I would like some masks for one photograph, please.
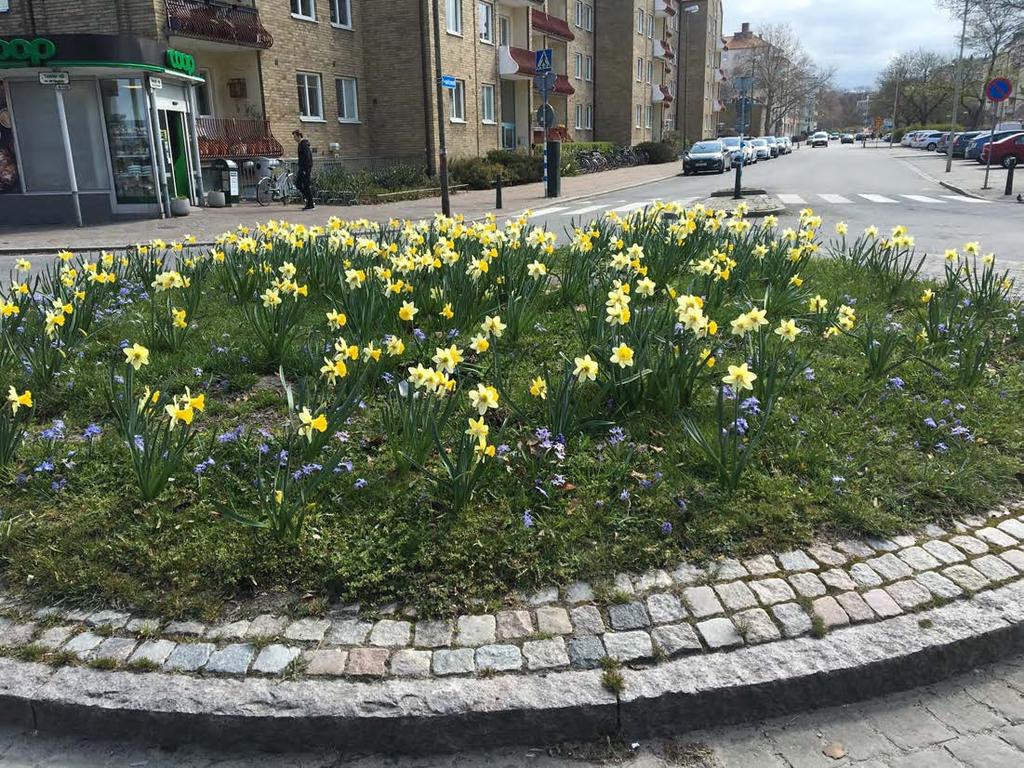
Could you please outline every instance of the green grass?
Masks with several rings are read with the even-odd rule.
[[[168,489],[150,505],[140,505],[124,447],[115,436],[103,395],[108,363],[120,339],[139,337],[131,314],[98,326],[53,392],[37,394],[36,425],[62,416],[69,438],[53,445],[37,436],[26,439],[14,464],[0,470],[0,569],[7,584],[28,584],[37,599],[124,605],[163,616],[216,616],[222,605],[267,592],[293,593],[295,613],[322,614],[330,601],[360,601],[368,607],[396,600],[416,606],[425,614],[453,611],[475,597],[494,602],[512,590],[644,569],[724,553],[742,556],[800,545],[820,534],[869,534],[885,536],[987,507],[1021,490],[1024,425],[1019,417],[1024,378],[1020,345],[1005,344],[996,354],[981,386],[962,391],[921,361],[909,361],[897,371],[904,388],[865,378],[862,354],[844,338],[831,341],[813,358],[813,376],[799,376],[776,407],[767,437],[735,493],[724,493],[708,460],[687,439],[678,416],[642,411],[622,422],[629,440],[609,447],[604,430],[571,438],[563,465],[521,460],[516,445],[528,446],[543,417],[533,402],[525,424],[502,407],[493,423],[510,420],[499,441],[513,446],[512,458],[486,479],[469,505],[455,513],[434,497],[422,471],[396,471],[374,397],[347,424],[345,449],[354,469],[330,480],[297,545],[285,544],[223,518],[229,504],[248,504],[247,456],[239,444],[220,444],[214,436],[238,425],[276,429],[288,412],[271,366],[258,364],[251,335],[235,306],[207,298],[201,307],[194,336],[180,354],[156,354],[139,376],[169,393],[186,387],[207,392],[207,411],[198,418],[202,433]],[[540,314],[545,331],[526,335],[508,358],[508,379],[521,391],[545,362],[579,353],[572,313],[553,296]],[[856,296],[858,318],[910,315],[878,292],[866,274],[823,260],[808,264],[804,278],[831,296]],[[977,440],[950,440],[946,452],[935,451],[936,435],[923,420],[961,419]],[[190,467],[208,456],[240,472],[195,478]],[[89,446],[75,438],[92,421],[104,425],[104,438]],[[712,401],[704,386],[695,410],[708,413]],[[920,288],[913,285],[901,305],[912,303]],[[322,317],[322,305],[314,304],[306,318]],[[568,481],[560,489],[550,482],[557,473]],[[56,465],[53,473],[37,469],[47,459]],[[59,477],[68,482],[63,491],[50,488]]]

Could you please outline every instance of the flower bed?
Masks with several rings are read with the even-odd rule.
[[[275,222],[225,235],[214,249],[156,242],[118,254],[65,254],[42,270],[22,262],[0,309],[8,400],[0,421],[0,458],[4,463],[0,550],[6,582],[43,597],[119,604],[157,613],[215,615],[226,601],[274,593],[304,597],[314,608],[329,599],[412,603],[429,612],[446,612],[475,598],[498,599],[512,589],[640,569],[724,551],[742,555],[801,542],[820,528],[881,535],[981,507],[1019,490],[1023,433],[1019,414],[1024,313],[1009,297],[1012,283],[974,243],[947,254],[944,277],[923,284],[912,238],[900,227],[888,237],[871,230],[854,240],[842,224],[825,244],[820,219],[806,210],[796,231],[710,211],[661,205],[623,220],[612,215],[574,233],[565,247],[527,221],[394,223],[359,237],[370,225],[331,220],[324,229]]]

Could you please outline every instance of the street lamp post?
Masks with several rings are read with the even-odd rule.
[[[963,56],[967,23],[971,0],[964,0],[964,4],[958,60],[957,64],[953,106],[949,139],[947,143],[947,150],[946,173],[950,173],[952,164],[952,143],[956,129],[958,112],[960,103],[963,77]]]

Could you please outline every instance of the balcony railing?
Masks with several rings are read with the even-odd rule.
[[[568,42],[575,40],[575,36],[566,20],[560,18],[535,9],[531,11],[532,26],[534,30],[540,32],[549,37]]]
[[[269,121],[256,118],[231,118],[197,117],[196,121],[198,144],[201,158],[208,159],[219,157],[237,158],[254,157],[280,157],[283,153],[283,147],[273,135]]]
[[[273,45],[273,37],[262,24],[258,12],[255,8],[207,0],[165,0],[168,34],[244,47],[266,49]]]
[[[675,54],[671,44],[667,40],[663,39],[656,42],[654,48],[654,57],[664,60],[672,60],[675,58]]]
[[[675,0],[655,0],[655,15],[659,17],[664,17],[673,16],[677,13],[675,5]]]

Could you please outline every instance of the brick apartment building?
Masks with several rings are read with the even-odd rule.
[[[691,142],[720,135],[720,113],[723,105],[720,100],[720,89],[725,77],[721,67],[725,46],[723,35],[723,0],[704,0],[700,3],[681,0],[679,10],[681,65],[676,124],[684,141]]]

